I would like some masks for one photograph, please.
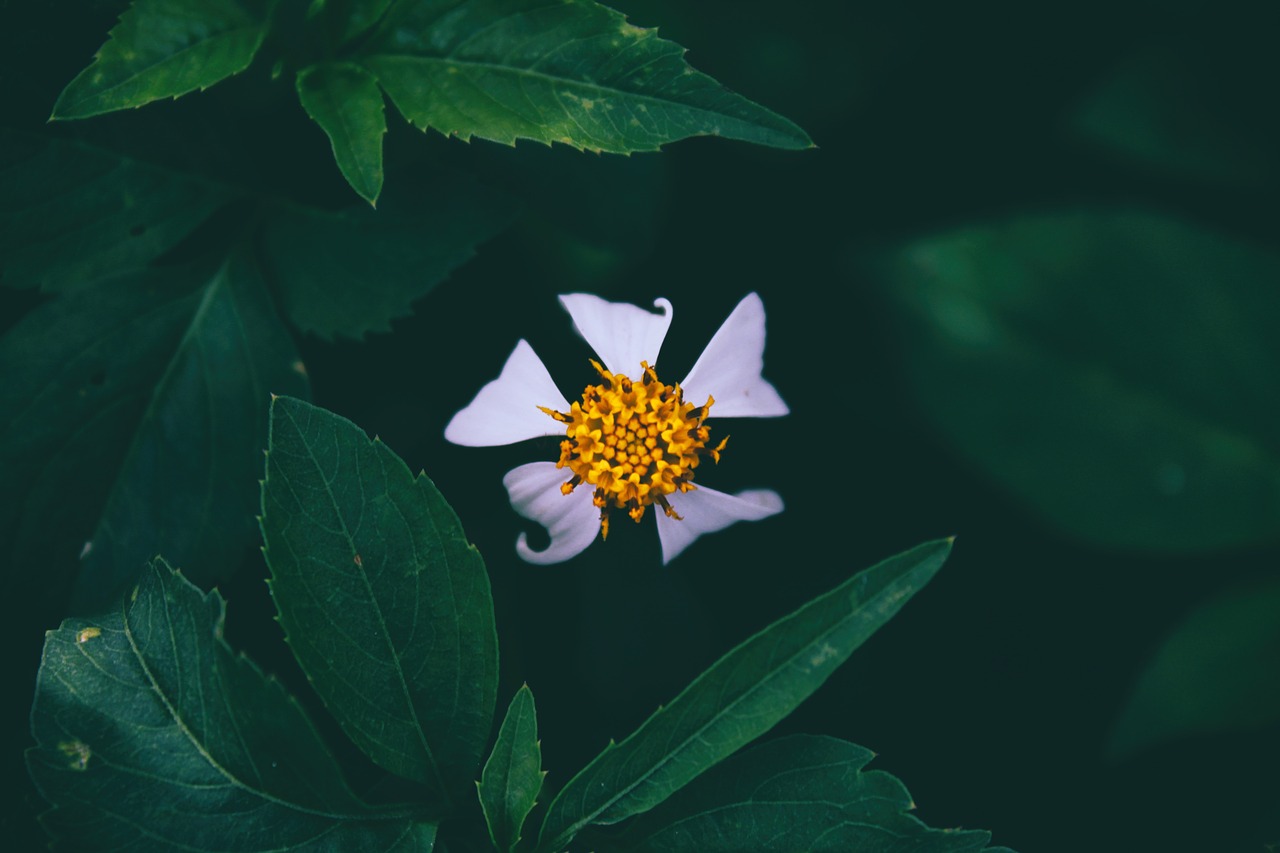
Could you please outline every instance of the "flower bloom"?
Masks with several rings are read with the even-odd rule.
[[[569,294],[558,297],[578,331],[601,359],[592,362],[600,381],[585,388],[579,401],[569,404],[530,345],[521,338],[496,379],[485,385],[470,404],[454,415],[444,431],[447,440],[463,446],[498,446],[543,436],[562,436],[559,460],[534,462],[512,469],[503,479],[514,510],[548,529],[550,544],[542,552],[531,549],[523,532],[515,543],[518,554],[528,562],[546,564],[568,560],[589,546],[598,533],[607,538],[611,514],[623,513],[638,523],[653,506],[665,565],[700,536],[742,521],[758,521],[783,510],[781,498],[772,490],[749,490],[730,495],[693,482],[700,463],[708,458],[717,464],[728,437],[714,444],[706,421],[713,407],[717,417],[776,417],[790,411],[773,386],[762,377],[766,314],[760,297],[754,292],[742,299],[714,335],[683,382],[667,386],[658,377],[655,364],[674,313],[668,299],[656,299],[657,314],[627,303],[612,303],[591,294]]]

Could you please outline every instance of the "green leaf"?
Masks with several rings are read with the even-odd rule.
[[[508,144],[520,139],[563,143],[578,149],[624,153],[656,150],[663,144],[692,136],[715,135],[788,149],[812,147],[809,137],[793,123],[733,93],[686,64],[681,46],[658,38],[655,31],[630,25],[621,14],[589,0],[568,0],[550,4],[537,0],[427,0],[395,4],[355,58],[373,73],[398,109],[415,125],[468,139],[478,137]]]
[[[1024,217],[922,240],[897,252],[881,270],[882,283],[903,319],[897,340],[920,409],[968,462],[1016,494],[1040,515],[1072,534],[1105,546],[1170,552],[1205,551],[1276,539],[1280,514],[1280,341],[1274,330],[1280,312],[1280,256],[1163,215],[1128,212],[1082,212]]]
[[[541,750],[537,735],[536,709],[532,692],[525,684],[514,696],[501,727],[492,753],[477,784],[480,801],[493,845],[503,853],[511,851],[520,839],[524,821],[535,804],[546,774],[541,768]]]
[[[513,202],[462,174],[439,173],[407,175],[389,190],[377,212],[361,205],[338,211],[283,205],[270,206],[262,231],[263,261],[287,316],[299,328],[328,340],[338,335],[358,339],[369,331],[390,331],[390,320],[410,314],[412,301],[423,296],[474,255],[475,246],[500,232],[514,218]],[[423,201],[423,186],[430,197]]]
[[[875,755],[869,750],[845,741],[823,736],[797,735],[769,742],[728,758],[632,824],[618,840],[598,845],[603,850],[733,853],[737,851],[830,851],[834,853],[958,853],[987,850],[988,832],[931,829],[908,812],[916,807],[902,782],[885,772],[862,770]]]
[[[451,799],[473,780],[491,726],[497,679],[497,642],[488,580],[482,558],[466,539],[455,514],[424,473],[415,478],[399,457],[347,420],[298,400],[280,397],[272,403],[270,441],[262,497],[262,528],[273,596],[294,654],[325,703],[354,742],[377,763],[400,776],[429,784],[437,794]]]
[[[312,851],[341,849],[427,853],[433,846],[435,825],[363,805],[347,788],[334,759],[295,700],[244,656],[236,655],[222,639],[224,604],[217,592],[205,596],[160,559],[149,565],[131,596],[93,622],[72,618],[47,636],[32,714],[32,731],[37,744],[27,752],[28,767],[40,791],[55,807],[42,818],[47,828],[74,849],[154,849],[208,851]]]
[[[703,772],[767,730],[793,710],[939,570],[951,548],[950,540],[924,544],[868,569],[774,623],[721,658],[668,705],[655,713],[624,741],[610,745],[564,787],[550,805],[541,829],[539,850],[558,851],[586,824],[609,824],[650,809]]]
[[[1072,117],[1073,129],[1084,138],[1132,161],[1166,172],[1199,180],[1253,188],[1274,176],[1276,170],[1267,146],[1249,135],[1248,120],[1223,103],[1228,98],[1205,79],[1204,59],[1194,57],[1193,43],[1164,45],[1146,49],[1130,57],[1085,100]]]
[[[383,98],[373,77],[360,67],[347,63],[326,63],[306,68],[297,75],[297,90],[302,106],[329,137],[339,169],[353,189],[374,206],[383,184],[382,138],[386,131]]]
[[[141,269],[190,234],[233,195],[226,188],[83,145],[4,132],[0,134],[0,266],[0,282],[15,288],[39,287],[46,291],[64,290],[107,276]]]
[[[1110,747],[1114,753],[1123,754],[1178,737],[1248,730],[1280,721],[1280,590],[1280,581],[1270,580],[1228,590],[1197,607],[1168,637],[1145,668],[1116,723]]]
[[[80,555],[75,607],[84,613],[105,605],[132,583],[148,559],[160,551],[182,557],[199,583],[210,584],[235,569],[254,537],[257,477],[271,391],[305,393],[307,384],[292,344],[257,273],[245,254],[237,252],[216,269],[163,269],[104,282],[103,286],[78,289],[36,308],[0,340],[0,373],[11,379],[0,385],[0,467],[5,471],[6,488],[0,491],[0,541],[6,541],[14,570],[40,565],[48,583],[69,575]]]
[[[212,85],[248,67],[263,40],[267,23],[259,16],[246,11],[237,0],[134,0],[97,54],[93,63],[68,84],[55,103],[52,119],[78,119],[143,105],[168,96],[174,98]]]

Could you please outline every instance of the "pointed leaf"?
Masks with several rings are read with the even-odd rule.
[[[341,335],[358,339],[370,331],[390,331],[390,320],[410,314],[412,301],[423,296],[474,255],[475,246],[500,232],[514,217],[513,203],[463,174],[434,173],[421,180],[405,179],[389,189],[377,212],[363,205],[338,211],[280,205],[271,207],[263,227],[263,261],[285,312],[296,326],[326,339]]]
[[[454,513],[424,473],[415,478],[401,459],[378,440],[371,441],[351,422],[298,400],[280,397],[273,402],[266,478],[262,488],[262,525],[273,596],[293,652],[323,700],[353,741],[377,763],[401,776],[429,784],[437,794],[451,799],[472,781],[489,734],[496,692],[497,646],[489,584],[483,561],[467,540]]]
[[[74,849],[178,849],[196,851],[313,851],[341,849],[427,853],[433,846],[435,826],[366,807],[347,788],[334,759],[297,703],[247,659],[233,653],[222,639],[223,601],[216,592],[206,596],[158,559],[147,568],[132,596],[93,622],[73,618],[47,636],[32,715],[32,729],[37,745],[27,752],[28,767],[42,794],[55,805],[42,819],[53,833]]]
[[[949,540],[925,544],[885,561],[861,573],[771,625],[724,656],[665,707],[656,712],[625,740],[604,750],[561,790],[552,802],[542,825],[539,850],[558,851],[585,825],[613,823],[652,808],[707,769],[772,727],[822,684],[847,657],[900,609],[939,569],[952,547]]]
[[[1145,668],[1116,724],[1110,748],[1117,753],[1126,753],[1180,736],[1250,730],[1280,721],[1280,584],[1273,580],[1227,591],[1200,605],[1172,632]]]
[[[362,49],[359,60],[373,72],[398,109],[415,125],[468,139],[478,137],[512,145],[519,138],[563,143],[579,149],[622,153],[657,150],[663,144],[695,135],[715,135],[783,148],[807,148],[813,143],[795,124],[727,90],[711,78],[688,67],[680,46],[658,38],[655,31],[630,25],[621,14],[589,0],[568,0],[550,4],[537,0],[426,0],[395,5]]]
[[[732,853],[739,851],[830,851],[834,853],[964,853],[987,850],[988,832],[931,829],[908,812],[916,807],[902,782],[885,772],[862,770],[875,754],[855,744],[829,737],[796,735],[760,745],[728,758],[630,826],[618,840],[599,844],[602,850]]]
[[[45,581],[68,576],[80,556],[76,596],[79,613],[103,607],[132,583],[148,559],[160,550],[182,556],[198,581],[208,585],[236,568],[254,536],[255,480],[264,441],[270,392],[307,390],[295,350],[257,274],[244,254],[236,253],[215,270],[163,270],[112,280],[99,287],[78,289],[35,309],[0,340],[0,373],[11,379],[0,385],[0,466],[6,474],[6,488],[0,491],[0,536],[15,568],[41,566],[52,573]]]
[[[882,283],[900,310],[902,354],[922,410],[965,459],[1026,501],[1039,514],[1077,536],[1108,546],[1169,551],[1202,551],[1276,540],[1280,526],[1280,342],[1273,319],[1280,316],[1280,256],[1178,220],[1150,213],[1081,212],[1020,218],[923,240],[898,252],[882,271]]]
[[[374,78],[360,67],[347,63],[326,63],[306,68],[297,75],[297,89],[302,106],[329,137],[338,167],[352,188],[371,204],[376,204],[383,182],[382,138],[386,131],[383,98]]]
[[[143,105],[162,98],[175,97],[208,87],[248,67],[264,37],[267,22],[259,15],[249,12],[236,0],[134,0],[97,54],[93,63],[72,80],[60,95],[54,107],[52,119],[76,119]]]
[[[498,734],[496,743],[478,784],[479,798],[493,845],[503,853],[511,851],[520,839],[524,821],[535,804],[546,774],[541,769],[541,751],[537,735],[536,711],[533,695],[525,684],[514,696]]]
[[[47,291],[62,290],[114,274],[139,270],[184,238],[233,196],[226,188],[83,145],[0,132],[0,263],[0,282],[11,287],[38,287]]]

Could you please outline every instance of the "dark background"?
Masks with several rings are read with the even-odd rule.
[[[611,738],[621,738],[732,645],[857,570],[927,539],[956,534],[956,551],[940,575],[776,732],[828,733],[875,749],[877,767],[901,777],[930,825],[992,829],[996,842],[1024,851],[1137,850],[1258,851],[1280,838],[1280,727],[1165,742],[1119,761],[1107,758],[1106,740],[1138,673],[1171,629],[1204,597],[1248,579],[1276,576],[1275,546],[1189,556],[1125,553],[1093,547],[1036,515],[959,458],[923,417],[906,383],[886,305],[861,261],[895,242],[989,218],[1074,205],[1141,204],[1276,247],[1277,184],[1268,178],[1220,180],[1126,157],[1082,135],[1071,121],[1082,102],[1145,49],[1173,51],[1217,116],[1273,157],[1277,32],[1269,4],[772,3],[708,1],[617,4],[636,22],[688,47],[692,65],[805,127],[819,148],[789,153],[705,138],[670,145],[664,155],[601,157],[523,144],[515,151],[424,136],[391,118],[387,163],[424,156],[466,167],[520,199],[527,215],[393,328],[360,344],[301,340],[316,403],[352,419],[433,477],[486,558],[493,583],[502,652],[501,704],[526,680],[537,697],[548,785],[561,785]],[[509,510],[500,479],[515,464],[555,456],[555,441],[492,449],[453,448],[442,440],[443,425],[498,369],[519,336],[530,339],[569,398],[590,379],[589,355],[554,296],[575,289],[642,304],[665,295],[677,313],[659,365],[667,382],[681,377],[739,297],[760,291],[770,318],[765,373],[793,408],[787,419],[715,423],[734,438],[706,483],[719,488],[774,487],[788,504],[781,517],[707,537],[664,569],[652,525],[615,524],[610,538],[564,566],[532,567],[515,558],[513,540],[528,525]],[[250,102],[248,79],[208,93],[99,121],[104,138],[149,138],[161,160],[217,125],[235,149],[264,152],[253,166],[300,193],[345,200],[326,142],[297,109]],[[35,11],[0,2],[0,84],[10,125],[38,132],[59,89],[87,63],[120,9],[101,3],[54,3]],[[261,560],[254,553],[223,591],[229,601],[228,639],[305,691],[272,620]],[[34,846],[29,790],[0,832]],[[0,328],[17,319],[35,297],[0,291]],[[15,708],[28,702],[31,685],[16,674],[4,690]],[[32,678],[34,640],[16,668]],[[251,167],[228,153],[222,168]]]

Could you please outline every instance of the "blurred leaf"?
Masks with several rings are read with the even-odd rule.
[[[371,441],[351,422],[300,401],[281,396],[272,403],[270,442],[262,494],[262,527],[274,601],[293,652],[327,706],[353,741],[377,763],[398,775],[428,784],[449,799],[471,784],[490,731],[496,693],[497,643],[488,579],[482,558],[467,541],[455,514],[424,473],[415,478],[401,459],[377,439]]]
[[[1084,137],[1126,157],[1164,171],[1209,181],[1252,186],[1273,176],[1274,164],[1232,111],[1223,109],[1221,94],[1203,74],[1198,74],[1187,50],[1170,47],[1150,49],[1132,57],[1083,102],[1072,118],[1075,129]]]
[[[346,16],[341,25],[342,35],[340,39],[342,43],[350,42],[376,25],[395,0],[346,0],[346,2],[331,4]]]
[[[753,851],[831,851],[835,853],[959,853],[988,850],[989,832],[931,829],[908,813],[916,807],[902,782],[885,772],[862,770],[875,755],[869,750],[845,741],[823,736],[795,735],[757,746],[726,759],[656,808],[635,820],[617,841],[600,843],[601,850],[718,852]]]
[[[205,596],[159,558],[146,569],[133,595],[92,622],[72,618],[47,636],[31,720],[36,746],[27,751],[28,767],[40,790],[55,807],[42,818],[47,828],[74,849],[154,849],[204,851],[431,851],[436,827],[363,805],[345,785],[336,762],[295,700],[244,656],[236,655],[222,639],[224,604],[217,592]]]
[[[210,86],[249,67],[267,29],[264,17],[247,11],[237,0],[134,0],[97,54],[93,63],[68,84],[54,106],[52,119],[78,119],[143,105],[162,98],[175,97]]]
[[[110,275],[139,270],[187,236],[233,196],[227,188],[76,143],[43,139],[7,132],[0,135],[0,281],[11,287],[39,287],[46,291],[64,290]]]
[[[306,393],[307,384],[291,342],[256,271],[243,253],[235,253],[214,271],[163,269],[104,282],[103,286],[78,289],[36,308],[0,340],[0,429],[0,464],[7,476],[0,503],[0,533],[10,545],[12,571],[69,572],[76,551],[81,553],[75,605],[80,613],[103,607],[135,580],[147,560],[158,552],[180,555],[200,584],[211,584],[238,566],[242,551],[254,538],[255,489],[271,391]]]
[[[262,228],[263,262],[270,275],[286,315],[299,328],[328,340],[338,335],[358,339],[369,331],[390,331],[390,320],[410,314],[412,302],[426,294],[458,267],[473,257],[475,246],[500,232],[514,217],[513,202],[460,173],[439,172],[405,179],[389,190],[378,212],[362,205],[337,211],[281,204],[270,206]]]
[[[776,622],[725,655],[665,707],[658,710],[624,741],[607,747],[560,791],[552,802],[542,825],[538,850],[558,851],[587,824],[611,824],[654,807],[694,778],[770,728],[816,690],[847,657],[900,609],[939,570],[951,548],[950,540],[925,544],[875,565]]]
[[[922,240],[899,251],[883,268],[882,284],[901,312],[904,329],[897,336],[913,390],[923,412],[967,459],[1068,532],[1106,546],[1171,551],[1202,551],[1276,539],[1280,514],[1280,341],[1274,330],[1280,311],[1280,258],[1197,227],[1154,214],[1098,212],[1027,217]]]
[[[360,67],[347,63],[326,63],[306,68],[297,75],[297,89],[302,106],[329,137],[339,169],[353,189],[371,204],[375,204],[383,184],[382,138],[386,131],[383,98],[374,78]]]
[[[1223,593],[1200,605],[1172,633],[1145,668],[1115,725],[1110,750],[1120,755],[1181,736],[1246,730],[1280,722],[1280,581],[1272,580]]]
[[[519,138],[563,143],[578,149],[622,153],[657,150],[663,144],[692,136],[715,135],[789,149],[812,147],[807,135],[791,122],[735,94],[685,64],[682,47],[656,37],[656,31],[629,25],[621,14],[589,0],[571,0],[550,4],[534,0],[428,0],[395,5],[361,48],[357,59],[373,72],[398,109],[415,125],[468,139],[478,137],[512,145]]]
[[[497,740],[478,784],[479,798],[493,845],[503,853],[511,851],[520,839],[524,821],[534,806],[546,773],[541,770],[541,751],[537,735],[536,711],[533,695],[525,684],[514,696],[498,734]]]

